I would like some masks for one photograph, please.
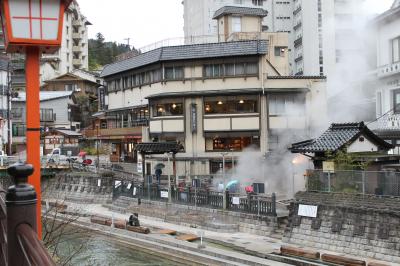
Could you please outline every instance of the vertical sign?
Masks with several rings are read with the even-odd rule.
[[[101,86],[98,88],[99,92],[99,104],[100,106],[99,105],[100,110],[104,110],[105,108],[105,87]]]
[[[137,155],[137,172],[139,173],[143,173],[143,164],[142,166],[143,161],[142,154],[138,152]]]
[[[196,133],[197,131],[197,104],[192,103],[191,106],[191,131],[192,133]]]

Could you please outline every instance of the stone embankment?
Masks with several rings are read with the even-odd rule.
[[[400,198],[347,194],[301,192],[296,195],[296,201],[291,204],[290,209],[289,223],[285,231],[283,240],[288,243],[311,247],[366,258],[381,260],[393,263],[400,263]],[[318,206],[317,218],[306,217],[298,215],[299,204]]]

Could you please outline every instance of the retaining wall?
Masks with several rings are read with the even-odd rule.
[[[290,205],[289,223],[285,230],[284,237],[284,242],[321,249],[363,257],[367,257],[396,263],[400,263],[400,198],[388,197],[381,197],[370,195],[357,195],[334,193],[303,192],[296,194],[296,201]],[[304,217],[298,216],[298,210],[299,204],[310,205],[318,205],[317,218]]]

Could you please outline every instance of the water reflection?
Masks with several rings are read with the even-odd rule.
[[[94,234],[87,238],[67,238],[65,242],[62,243],[60,252],[62,257],[64,258],[69,255],[70,246],[77,246],[81,245],[83,241],[87,241],[84,249],[71,260],[70,265],[113,265],[117,266],[128,265],[161,266],[181,265],[174,262],[168,261],[144,252],[136,250],[132,247],[119,243],[102,235]]]

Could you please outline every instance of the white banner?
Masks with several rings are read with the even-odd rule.
[[[97,184],[99,188],[101,185],[101,179],[98,179],[98,180]]]
[[[131,187],[132,185],[130,182],[127,186],[128,191]]]
[[[143,166],[142,164],[143,160],[142,155],[141,153],[137,153],[137,173],[143,173],[143,169],[142,165]]]
[[[300,204],[298,210],[298,215],[300,216],[316,218],[317,216],[318,206],[308,205],[304,205]]]
[[[237,205],[241,204],[240,203],[240,198],[238,197],[232,197],[232,204]]]
[[[121,181],[116,180],[115,183],[115,188],[117,188],[121,185]]]
[[[161,197],[162,198],[168,198],[168,191],[160,191],[161,195],[160,193]]]
[[[136,194],[136,187],[134,187],[133,190],[133,196],[137,195]]]

